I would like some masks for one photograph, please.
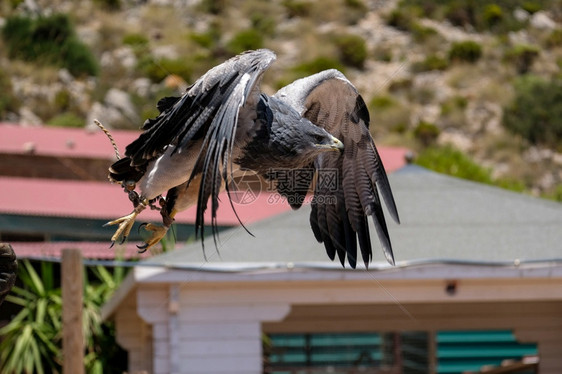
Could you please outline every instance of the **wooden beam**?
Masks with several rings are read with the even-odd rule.
[[[84,374],[84,340],[82,327],[83,301],[83,275],[82,256],[80,250],[74,249],[64,249],[62,252],[62,267],[61,271],[62,281],[63,347],[63,373],[68,374]]]

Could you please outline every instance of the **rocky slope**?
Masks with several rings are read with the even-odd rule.
[[[266,77],[265,90],[271,93],[287,82],[322,68],[335,66],[343,70],[363,94],[372,114],[373,132],[379,143],[408,146],[418,153],[431,146],[452,145],[492,171],[492,177],[518,180],[534,194],[562,195],[562,146],[530,142],[506,129],[505,112],[516,96],[516,82],[526,75],[560,80],[562,60],[562,20],[559,2],[499,2],[483,8],[467,9],[463,1],[448,2],[458,7],[440,5],[443,1],[345,0],[276,0],[268,2],[257,0],[96,0],[75,2],[67,0],[13,0],[0,5],[0,26],[4,26],[16,15],[32,18],[60,13],[68,15],[78,39],[92,51],[98,66],[96,75],[71,73],[72,68],[40,59],[24,61],[12,52],[5,36],[0,42],[0,121],[19,122],[23,126],[38,126],[44,124],[92,127],[94,117],[113,128],[138,128],[144,119],[155,114],[155,103],[161,96],[180,92],[210,67],[246,48],[268,47],[278,52],[278,60]],[[457,45],[468,40],[478,47],[463,45],[460,52],[453,52]]]

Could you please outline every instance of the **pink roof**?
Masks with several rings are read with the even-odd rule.
[[[102,219],[112,219],[131,212],[132,206],[120,187],[106,182],[99,182],[9,177],[0,177],[0,213],[46,216],[57,216]],[[29,153],[29,148],[33,148],[33,154],[49,156],[82,157],[104,159],[114,158],[113,147],[103,132],[99,131],[92,132],[81,129],[46,127],[24,127],[0,122],[0,153]],[[250,204],[235,204],[236,211],[244,223],[250,223],[289,210],[287,203],[271,202],[271,193],[261,193]],[[381,147],[379,151],[388,172],[404,166],[405,148],[389,148]],[[237,225],[238,221],[228,201],[228,197],[223,192],[218,215],[218,225]],[[111,130],[112,134],[121,150],[139,135],[138,131]],[[180,223],[193,223],[195,219],[195,206],[180,214],[175,219]],[[140,216],[147,220],[160,220],[159,212],[146,209]],[[209,220],[209,213],[205,219]]]
[[[376,147],[382,160],[382,162],[387,173],[390,173],[403,167],[406,165],[406,156],[410,151],[409,149],[402,147]]]
[[[113,248],[109,249],[109,242],[16,242],[11,243],[17,258],[46,257],[61,258],[63,249],[80,249],[84,258],[91,259],[97,259],[110,260],[122,258],[126,260],[149,257],[153,255],[161,249],[156,248],[154,254],[149,251],[139,254],[135,245],[140,243],[134,243],[130,242],[123,245],[116,244]]]
[[[80,129],[49,127],[24,127],[12,124],[0,123],[0,153],[7,153],[16,154],[31,153],[44,156],[58,156],[109,159],[115,158],[113,147],[107,137],[101,130],[91,131]],[[121,152],[124,152],[125,146],[138,137],[139,131],[110,130]],[[33,148],[33,152],[28,151]]]
[[[0,213],[27,215],[104,219],[110,220],[129,213],[132,209],[132,205],[120,186],[115,184],[96,182],[75,181],[5,177],[0,177]],[[236,211],[244,223],[250,223],[282,212],[291,209],[285,204],[272,204],[268,203],[269,193],[258,194],[256,199],[248,204],[242,204],[234,203]],[[238,221],[229,203],[225,192],[220,195],[221,202],[218,213],[218,225],[237,225]],[[195,206],[176,216],[176,223],[195,223]],[[145,220],[157,221],[161,219],[158,211],[147,209],[139,216]],[[205,219],[210,222],[210,208]]]
[[[0,213],[45,216],[74,217],[78,218],[113,219],[126,214],[132,210],[132,205],[119,185],[106,182],[99,182],[26,178],[16,177],[0,177]],[[275,195],[263,191],[255,199],[246,204],[234,203],[237,213],[244,223],[251,223],[280,213],[291,209],[286,203],[278,201]],[[388,172],[398,169],[404,165],[405,148],[389,148],[381,147],[379,151]],[[221,202],[218,213],[218,225],[237,225],[238,221],[228,201],[227,195],[224,191],[220,196]],[[176,216],[176,222],[181,223],[195,223],[195,206]],[[146,220],[160,220],[159,212],[147,209],[140,215]],[[206,220],[210,219],[209,208]]]

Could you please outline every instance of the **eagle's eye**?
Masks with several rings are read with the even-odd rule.
[[[318,144],[322,143],[325,139],[325,137],[324,136],[320,134],[315,134],[317,135],[313,135],[314,141]]]

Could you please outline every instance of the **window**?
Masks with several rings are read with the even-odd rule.
[[[439,331],[430,336],[430,332],[350,333],[294,334],[271,334],[264,339],[264,374],[306,374],[323,373],[346,374],[364,373],[377,374],[445,374],[478,373],[485,367],[498,367],[503,365],[502,372],[512,372],[504,365],[516,362],[517,373],[528,374],[536,373],[536,365],[522,365],[525,357],[538,355],[538,346],[532,343],[519,343],[513,333],[508,330],[486,330],[484,331]]]
[[[323,334],[273,334],[268,337],[264,344],[265,359],[264,372],[270,374],[323,373],[355,373],[359,371],[363,373],[385,373],[424,374],[428,372],[427,351],[427,333],[421,332],[410,332],[408,333],[345,333]]]

